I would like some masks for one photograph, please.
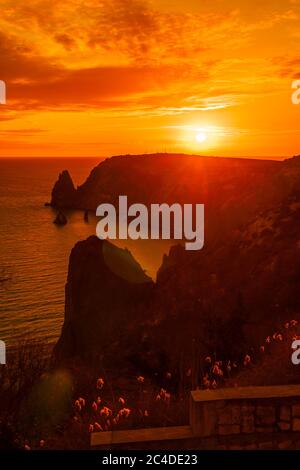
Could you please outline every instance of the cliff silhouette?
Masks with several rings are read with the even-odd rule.
[[[95,211],[99,204],[109,202],[117,207],[119,195],[127,195],[129,205],[138,202],[148,206],[152,203],[204,203],[206,207],[206,240],[218,237],[220,233],[230,233],[255,214],[279,204],[281,200],[299,186],[300,178],[299,157],[281,162],[249,159],[205,157],[169,154],[154,154],[156,155],[118,156],[107,159],[94,168],[84,183],[76,189],[68,172],[64,171],[60,176],[52,191],[51,205],[59,209],[69,208]]]
[[[79,356],[92,361],[100,357],[132,362],[138,370],[155,371],[178,370],[178,363],[191,364],[195,357],[210,354],[227,359],[235,359],[248,350],[254,355],[253,345],[260,346],[268,332],[287,319],[300,317],[300,237],[299,233],[300,211],[300,157],[282,162],[225,159],[190,157],[185,161],[176,155],[157,157],[117,157],[100,164],[91,174],[84,185],[76,190],[76,207],[92,208],[99,203],[97,195],[101,188],[103,196],[110,190],[110,202],[121,193],[140,202],[206,202],[206,240],[204,249],[198,252],[187,252],[180,246],[174,246],[164,258],[155,284],[144,277],[142,268],[137,266],[130,254],[108,243],[92,238],[78,243],[71,254],[66,292],[65,324],[57,348],[60,357]],[[128,264],[135,266],[134,271],[143,282],[137,282],[124,276],[124,267]],[[109,247],[116,253],[113,266],[103,254],[104,247]]]
[[[142,316],[141,305],[146,302],[153,290],[153,283],[134,259],[128,250],[118,248],[107,241],[100,240],[94,235],[85,240],[77,243],[71,252],[69,266],[68,277],[65,290],[65,319],[60,339],[57,344],[55,350],[56,357],[65,359],[78,357],[86,361],[102,358],[106,351],[116,347],[120,338],[132,329]]]

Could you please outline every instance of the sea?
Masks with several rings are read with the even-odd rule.
[[[83,183],[91,171],[101,160],[96,158],[46,158],[0,158],[0,340],[5,341],[8,347],[24,341],[35,339],[51,343],[55,342],[60,334],[64,317],[64,290],[67,277],[69,255],[76,242],[96,233],[95,231],[97,219],[92,213],[87,224],[84,220],[82,211],[67,211],[68,224],[64,226],[57,226],[53,222],[57,211],[50,207],[45,207],[45,203],[50,201],[52,187],[61,171],[68,169],[76,186]],[[162,260],[163,254],[169,251],[171,241],[133,241],[128,240],[115,243],[123,247],[127,247],[150,276],[154,279]]]

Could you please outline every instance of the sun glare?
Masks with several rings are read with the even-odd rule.
[[[195,137],[195,139],[198,143],[202,143],[206,141],[207,137],[207,135],[203,132],[198,132]]]

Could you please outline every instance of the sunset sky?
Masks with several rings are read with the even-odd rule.
[[[101,156],[132,153],[175,152],[240,156],[286,156],[300,153],[300,107],[291,103],[292,81],[300,76],[300,0],[85,0],[31,0],[27,1],[0,0],[0,79],[7,83],[7,105],[0,105],[0,156]]]

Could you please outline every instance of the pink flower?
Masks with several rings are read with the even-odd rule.
[[[247,354],[244,359],[244,363],[243,361],[244,366],[248,366],[246,365],[250,364],[251,360],[250,355]]]
[[[170,393],[166,393],[164,399],[167,403],[169,403],[171,399],[171,394]]]
[[[159,396],[160,394],[161,399],[168,403],[169,403],[169,402],[171,398],[170,392],[169,394],[165,389],[161,388],[160,392]]]
[[[90,424],[88,429],[89,433],[93,433],[94,432],[94,428],[93,424]]]
[[[80,412],[82,408],[79,400],[76,400],[74,404],[76,410]]]
[[[96,432],[103,431],[103,429],[101,425],[97,422],[94,423],[94,428]]]
[[[112,410],[109,408],[105,406],[100,410],[100,416],[104,416],[108,417],[112,415]]]
[[[85,403],[86,403],[84,398],[80,397],[79,400],[79,404],[80,402],[81,407],[85,407]]]
[[[214,374],[221,377],[223,376],[223,372],[221,368],[219,367],[219,363],[215,363],[214,367],[213,368],[213,374]]]
[[[217,387],[217,383],[214,379],[211,384],[211,387],[214,389],[218,388]]]
[[[207,375],[205,375],[203,379],[203,384],[205,388],[209,388],[210,386],[210,380],[209,380]]]
[[[96,384],[96,388],[100,390],[103,388],[104,384],[104,380],[102,378],[98,378]]]
[[[125,404],[125,399],[121,397],[120,397],[118,401],[119,401],[119,402],[123,407]]]
[[[98,408],[97,403],[94,401],[92,404],[92,409],[96,412]]]
[[[131,412],[132,411],[128,408],[125,408],[125,407],[121,409],[118,414],[119,414],[119,416],[126,418],[128,418]]]
[[[142,383],[140,384],[144,383],[145,378],[144,377],[140,375],[140,376],[137,377],[137,378],[138,383]]]

